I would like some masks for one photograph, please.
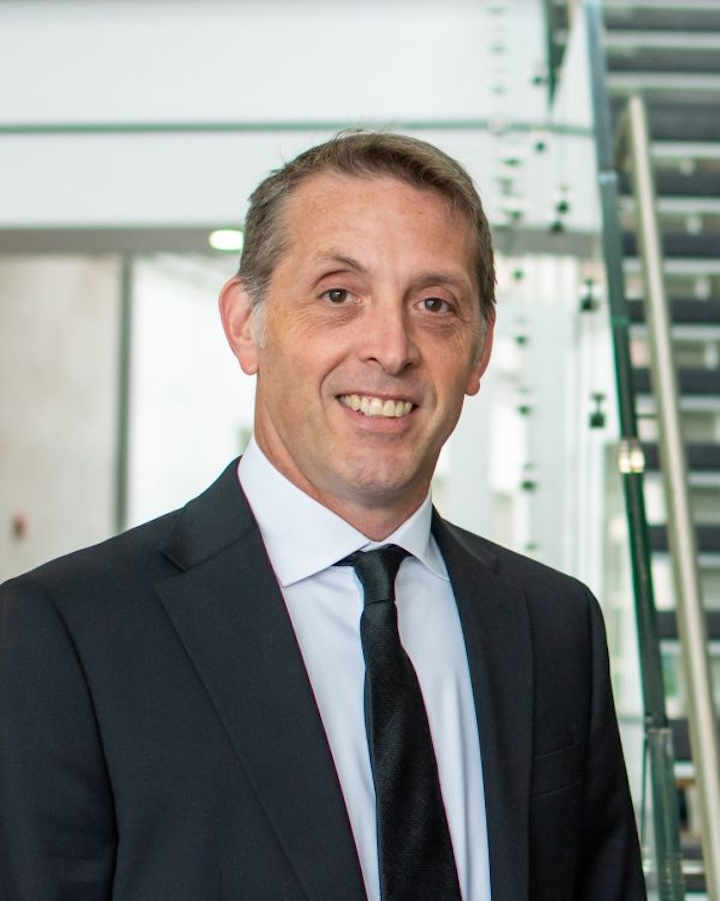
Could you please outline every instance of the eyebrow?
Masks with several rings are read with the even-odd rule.
[[[314,255],[314,260],[320,263],[331,263],[338,264],[341,268],[345,268],[364,273],[368,271],[367,267],[362,264],[357,260],[337,251],[331,250],[329,251],[320,251]]]
[[[436,272],[431,271],[420,274],[412,283],[417,290],[434,285],[443,285],[454,286],[458,288],[466,288],[469,282],[472,289],[472,281],[464,275],[460,276],[449,272],[440,271]],[[368,267],[357,260],[339,251],[331,250],[317,252],[313,258],[318,262],[336,263],[342,268],[346,268],[364,274],[369,271]]]
[[[443,285],[453,286],[460,288],[467,288],[469,283],[472,288],[472,285],[466,277],[457,276],[451,273],[443,272],[430,272],[428,273],[423,273],[419,278],[414,281],[418,288],[429,287],[433,285]]]

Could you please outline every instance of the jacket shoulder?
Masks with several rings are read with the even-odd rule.
[[[85,584],[96,584],[100,581],[122,581],[123,575],[142,567],[152,571],[152,557],[157,556],[157,549],[173,530],[182,512],[174,511],[106,539],[96,544],[62,555],[10,580],[0,587],[0,597],[7,592],[19,591],[35,586],[49,590],[54,590]]]
[[[244,497],[236,477],[237,461],[233,461],[212,485],[181,508],[134,527],[101,542],[54,559],[8,582],[0,590],[35,585],[53,589],[68,587],[77,590],[79,585],[122,584],[141,581],[147,582],[182,569],[186,562],[182,556],[209,556],[242,533],[246,518]]]
[[[563,593],[580,594],[586,596],[590,593],[588,588],[578,579],[550,566],[453,524],[445,522],[445,526],[452,537],[481,562],[492,569],[496,575],[516,585],[528,596]]]

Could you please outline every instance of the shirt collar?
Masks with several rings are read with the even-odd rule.
[[[253,438],[238,464],[238,478],[257,521],[270,559],[279,582],[284,587],[316,574],[359,549],[368,550],[389,543],[400,545],[438,576],[448,579],[444,562],[431,533],[432,503],[430,493],[421,506],[383,542],[373,542],[358,530],[293,484],[272,465]]]

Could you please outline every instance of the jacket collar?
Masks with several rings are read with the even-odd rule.
[[[365,898],[362,878],[343,798],[319,714],[289,617],[252,513],[238,482],[235,460],[206,492],[188,504],[161,549],[180,571],[155,587],[208,693],[308,898]],[[497,555],[491,544],[445,523],[435,512],[432,529],[447,566],[457,602],[466,643],[479,730],[485,787],[493,901],[514,901],[528,895],[528,830],[533,698],[531,635],[523,592],[496,573]]]

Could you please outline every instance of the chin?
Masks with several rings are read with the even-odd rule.
[[[350,487],[352,494],[379,506],[388,503],[404,503],[410,495],[421,494],[423,499],[428,488],[424,487],[426,481],[415,472],[397,465],[397,460],[380,467],[375,461],[367,466],[356,467],[352,474],[348,474],[345,480],[346,486]]]

